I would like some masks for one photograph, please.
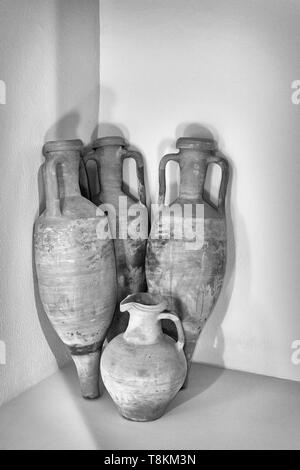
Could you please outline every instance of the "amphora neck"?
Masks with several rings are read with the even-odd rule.
[[[203,200],[203,194],[209,157],[214,154],[216,148],[216,144],[213,140],[197,138],[181,138],[177,140],[176,146],[179,150],[180,180],[179,197],[182,199],[193,200],[201,203]]]

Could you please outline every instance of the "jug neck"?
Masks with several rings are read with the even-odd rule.
[[[144,345],[148,345],[157,343],[163,334],[161,324],[159,320],[158,321],[158,316],[161,310],[145,308],[147,306],[136,304],[128,309],[130,315],[129,320],[128,326],[124,334],[124,339],[129,342],[133,344]]]

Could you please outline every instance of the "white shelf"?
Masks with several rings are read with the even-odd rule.
[[[215,368],[203,365],[193,364],[188,388],[180,392],[169,407],[167,413],[159,420],[148,423],[137,423],[128,421],[118,415],[117,411],[106,391],[99,400],[84,400],[80,396],[76,374],[73,366],[69,366],[2,407],[0,411],[0,449],[150,449],[300,449],[300,383]]]

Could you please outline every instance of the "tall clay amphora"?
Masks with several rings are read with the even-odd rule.
[[[218,155],[215,142],[209,139],[191,138],[180,138],[176,142],[179,153],[166,155],[161,160],[159,170],[159,199],[160,207],[152,225],[151,232],[148,243],[146,263],[146,275],[149,292],[161,294],[168,302],[167,308],[178,315],[182,322],[185,335],[185,352],[189,366],[199,336],[216,303],[222,287],[226,264],[226,235],[225,198],[229,172],[227,161]],[[180,169],[180,181],[179,196],[169,207],[164,205],[165,197],[165,168],[167,163],[172,160],[178,162]],[[208,165],[213,163],[219,165],[222,171],[222,176],[217,207],[213,204],[204,188]],[[164,324],[164,328],[167,333],[174,337],[175,332],[170,324]]]
[[[181,323],[177,316],[164,311],[166,307],[166,301],[159,296],[152,295],[148,293],[137,293],[129,296],[121,302],[121,312],[130,312],[130,318],[128,326],[124,334],[120,334],[111,341],[104,350],[101,360],[101,372],[104,384],[123,417],[136,421],[149,421],[159,418],[164,412],[167,406],[183,385],[186,376],[187,368],[186,359],[183,351],[184,341],[184,335]],[[163,334],[161,323],[164,318],[174,322],[177,329],[178,341],[176,342],[167,335]]]
[[[46,159],[43,169],[46,199],[46,210],[35,222],[34,238],[35,259],[40,297],[46,313],[58,335],[69,349],[78,371],[82,394],[85,398],[95,398],[99,396],[99,366],[102,344],[112,319],[116,301],[116,277],[113,244],[110,239],[105,239],[100,230],[106,217],[95,205],[81,196],[79,188],[79,166],[82,144],[80,140],[46,142],[42,151]]]
[[[146,290],[145,267],[146,244],[148,235],[148,214],[146,206],[146,201],[144,179],[144,168],[142,155],[135,151],[129,151],[125,141],[121,136],[97,138],[93,144],[93,150],[86,154],[84,158],[85,165],[90,159],[96,162],[100,192],[92,197],[92,201],[98,206],[105,205],[114,240],[117,274],[118,301],[113,321],[107,336],[108,340],[125,331],[128,323],[128,315],[121,315],[119,308],[120,302],[129,294]],[[123,163],[126,158],[133,158],[136,163],[138,183],[138,200],[128,193],[124,187],[123,178]]]

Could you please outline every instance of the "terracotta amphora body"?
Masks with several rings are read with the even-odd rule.
[[[178,154],[170,154],[163,157],[160,163],[159,174],[159,210],[153,222],[147,248],[146,267],[146,275],[149,292],[162,295],[167,301],[167,308],[178,315],[182,322],[185,335],[185,352],[189,367],[197,340],[208,318],[212,312],[220,293],[225,272],[226,260],[226,236],[225,197],[228,178],[228,166],[227,161],[216,153],[216,145],[214,140],[194,138],[179,138],[176,145],[179,150]],[[180,169],[180,179],[179,196],[169,207],[164,205],[165,197],[165,166],[171,160],[178,162]],[[204,188],[208,165],[213,163],[219,165],[222,170],[222,176],[217,207],[212,203]],[[175,333],[172,324],[165,322],[163,330],[174,337]]]
[[[101,371],[103,382],[123,417],[136,421],[149,421],[159,418],[164,412],[167,406],[181,388],[186,376],[187,368],[186,359],[183,351],[184,343],[184,336],[181,323],[177,316],[170,313],[164,312],[167,303],[159,296],[155,296],[147,293],[137,293],[129,296],[121,302],[120,308],[122,312],[129,312],[130,316],[129,323],[125,333],[118,335],[106,346],[101,359]],[[178,334],[178,342],[163,333],[161,323],[162,319],[169,319],[175,323]]]
[[[93,150],[86,154],[84,158],[85,165],[90,160],[96,161],[100,192],[91,196],[91,200],[98,206],[102,207],[108,215],[111,231],[113,235],[116,261],[118,294],[118,301],[113,321],[107,336],[109,341],[118,334],[124,332],[128,323],[128,315],[121,315],[119,308],[120,302],[129,294],[146,290],[145,271],[145,263],[146,245],[148,234],[148,214],[146,206],[143,159],[141,154],[135,151],[128,151],[124,138],[116,136],[99,138],[93,143]],[[138,183],[138,200],[127,192],[123,182],[123,163],[126,158],[133,158],[136,163]]]
[[[78,173],[82,144],[80,140],[47,142],[42,150],[46,160],[43,167],[46,201],[46,210],[36,221],[34,231],[34,252],[40,297],[46,313],[55,330],[70,352],[77,368],[82,394],[85,398],[95,398],[99,396],[99,367],[102,344],[112,319],[116,303],[116,276],[114,252],[112,239],[103,239],[97,229],[107,217],[92,203],[80,195]]]

